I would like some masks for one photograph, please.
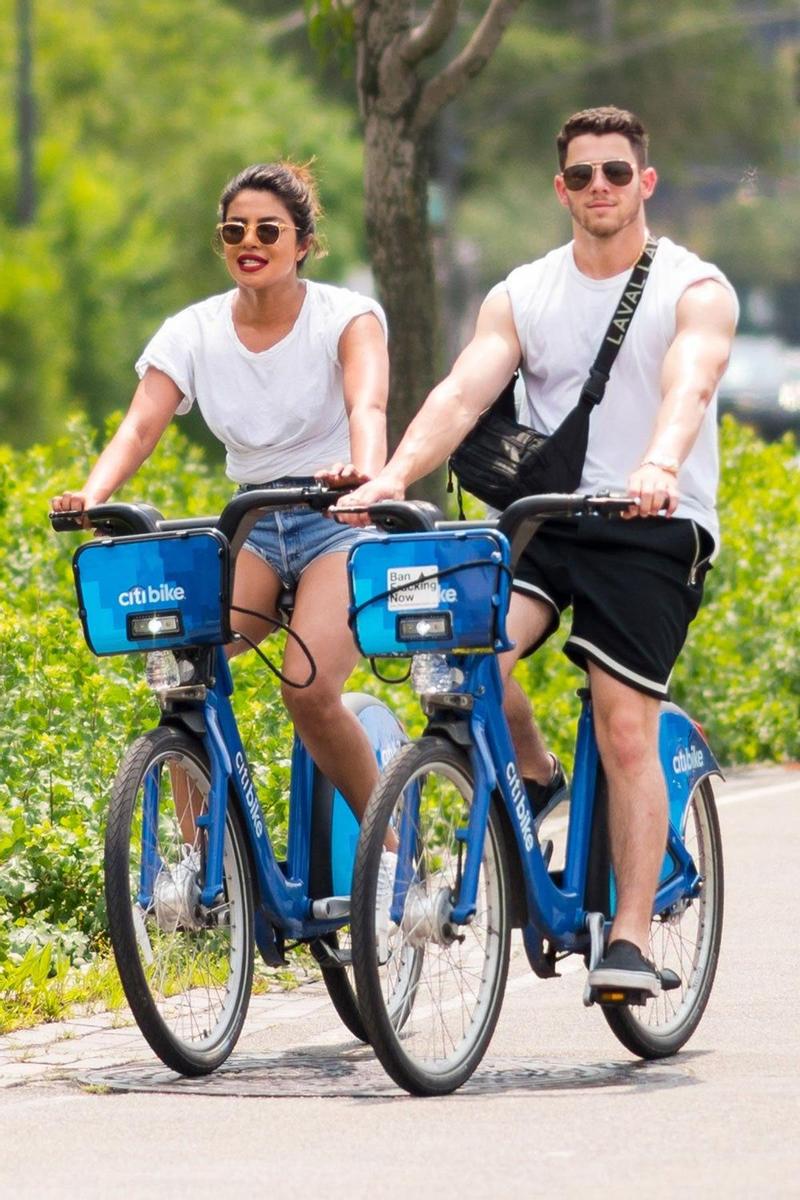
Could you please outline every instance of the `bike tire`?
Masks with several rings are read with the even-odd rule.
[[[131,745],[120,767],[112,792],[105,846],[105,890],[111,942],[124,991],[141,1032],[163,1063],[183,1075],[198,1076],[212,1072],[231,1054],[242,1028],[249,1003],[254,963],[254,907],[248,848],[242,821],[233,803],[228,804],[223,855],[224,890],[218,902],[206,913],[197,905],[205,864],[206,833],[185,812],[182,832],[172,794],[180,770],[187,804],[195,816],[206,810],[210,784],[209,762],[201,741],[183,731],[166,726],[148,732]],[[156,879],[149,886],[149,900],[142,906],[144,859],[142,830],[146,788],[148,806],[157,805],[155,859],[159,864]],[[187,820],[195,830],[189,858],[184,849]]]
[[[721,940],[724,900],[724,878],[721,836],[713,790],[707,778],[696,787],[687,806],[684,838],[702,877],[700,895],[652,917],[649,956],[659,970],[669,968],[677,973],[681,981],[681,988],[662,992],[642,1006],[604,1007],[603,1013],[615,1036],[631,1052],[645,1059],[658,1059],[676,1053],[694,1033],[706,1007],[715,977]]]
[[[310,943],[311,952],[318,964],[328,995],[337,1014],[351,1034],[359,1040],[366,1043],[369,1039],[359,1011],[352,966],[325,966],[325,945],[337,950],[349,951],[351,941],[349,928],[346,927],[319,939],[323,946],[315,942]]]
[[[452,900],[458,889],[463,858],[463,836],[472,800],[473,778],[469,757],[446,738],[428,736],[402,747],[384,773],[364,815],[353,877],[352,916],[353,955],[359,1010],[376,1055],[393,1080],[414,1095],[448,1094],[464,1084],[481,1061],[500,1015],[508,969],[512,918],[506,847],[501,822],[492,802],[482,856],[476,912],[470,923],[455,929],[449,919]],[[382,952],[376,934],[376,896],[381,855],[390,826],[395,831],[410,830],[408,845],[413,844],[413,875],[405,892],[399,924],[391,926]]]

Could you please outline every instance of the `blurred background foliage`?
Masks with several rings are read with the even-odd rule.
[[[0,0],[0,438],[20,447],[60,432],[65,408],[83,410],[97,427],[108,412],[125,404],[134,384],[132,362],[163,318],[189,302],[227,288],[227,276],[209,248],[217,198],[227,178],[246,163],[283,154],[317,158],[331,254],[310,267],[318,277],[370,286],[362,233],[361,152],[348,20],[324,21],[322,8],[341,13],[345,6],[272,0],[121,0]],[[636,109],[652,132],[652,157],[662,178],[651,208],[651,225],[717,260],[745,298],[743,328],[753,322],[800,343],[800,163],[798,129],[800,10],[796,1],[684,0],[526,0],[492,60],[459,100],[443,111],[433,138],[430,204],[442,298],[445,360],[458,350],[489,284],[569,236],[564,212],[553,202],[554,135],[566,114],[587,104],[611,102]],[[483,0],[465,0],[459,36],[466,37],[484,8]],[[204,437],[198,418],[191,417],[191,436]]]

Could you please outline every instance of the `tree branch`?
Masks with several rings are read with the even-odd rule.
[[[305,25],[307,18],[302,7],[280,18],[274,18],[260,23],[260,36],[263,41],[269,43],[293,32]]]
[[[669,48],[684,41],[708,36],[742,27],[763,27],[784,22],[795,18],[789,9],[777,8],[702,17],[675,29],[660,29],[595,51],[590,62],[583,58],[573,66],[562,66],[558,70],[543,76],[532,86],[520,89],[504,103],[499,104],[493,115],[494,121],[502,120],[556,92],[574,80],[585,79],[589,72],[596,73],[618,67],[644,54]]]
[[[399,48],[399,55],[407,65],[414,65],[434,53],[443,45],[455,26],[462,0],[435,0],[425,20],[410,31]]]
[[[431,122],[441,108],[463,90],[471,78],[480,72],[493,54],[514,14],[523,0],[491,0],[482,19],[462,52],[439,73],[430,80],[423,90],[413,124],[417,130],[422,130]]]

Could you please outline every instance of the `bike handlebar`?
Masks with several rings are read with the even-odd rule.
[[[466,522],[445,520],[439,508],[426,502],[402,501],[382,501],[368,507],[369,519],[387,532],[402,532],[463,529],[465,525],[475,528],[496,528],[507,537],[511,545],[511,565],[515,565],[522,551],[545,520],[555,518],[574,518],[582,516],[606,516],[619,515],[638,503],[637,499],[623,493],[576,494],[568,493],[554,493],[527,497],[515,501],[496,519],[488,518]]]
[[[275,509],[304,506],[318,512],[330,508],[348,489],[329,489],[320,484],[303,487],[261,489],[237,493],[218,516],[168,520],[150,504],[105,503],[84,511],[50,512],[49,519],[56,532],[76,531],[84,528],[84,518],[99,532],[110,536],[177,531],[191,529],[216,529],[227,537],[234,558],[261,513]],[[555,518],[619,515],[637,503],[636,499],[621,493],[579,494],[554,493],[527,497],[515,501],[497,518],[466,522],[447,521],[437,506],[425,501],[380,501],[366,509],[372,522],[386,532],[397,533],[471,527],[496,528],[507,536],[511,544],[512,565],[544,520]]]
[[[75,532],[84,528],[84,518],[97,531],[108,536],[122,536],[140,533],[170,532],[191,529],[217,529],[226,537],[235,556],[261,513],[276,509],[303,506],[319,512],[332,507],[348,488],[330,489],[321,484],[302,487],[258,489],[239,493],[232,498],[218,516],[167,519],[153,506],[143,503],[107,503],[84,510],[51,512],[48,517],[55,532]]]

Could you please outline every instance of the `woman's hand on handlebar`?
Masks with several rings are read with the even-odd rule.
[[[362,472],[352,463],[336,462],[326,469],[315,472],[315,479],[327,488],[333,489],[346,488],[351,489],[369,481],[370,476]]]
[[[348,489],[347,496],[351,494],[353,488],[368,483],[370,476],[362,472],[352,463],[336,462],[327,469],[315,472],[315,479],[324,486],[330,489]],[[342,523],[358,525],[367,524],[359,514]],[[335,509],[328,509],[324,515],[328,516],[335,516]],[[337,521],[341,519],[336,516]]]
[[[103,502],[100,498],[86,491],[66,492],[58,496],[53,497],[51,503],[51,511],[56,512],[83,512]],[[83,528],[92,529],[91,522],[84,516],[82,523]]]
[[[363,482],[360,486],[340,499],[331,511],[337,521],[357,526],[366,526],[372,523],[367,512],[347,512],[352,509],[364,509],[383,500],[402,500],[405,495],[405,487],[390,475],[381,472],[372,480]]]

